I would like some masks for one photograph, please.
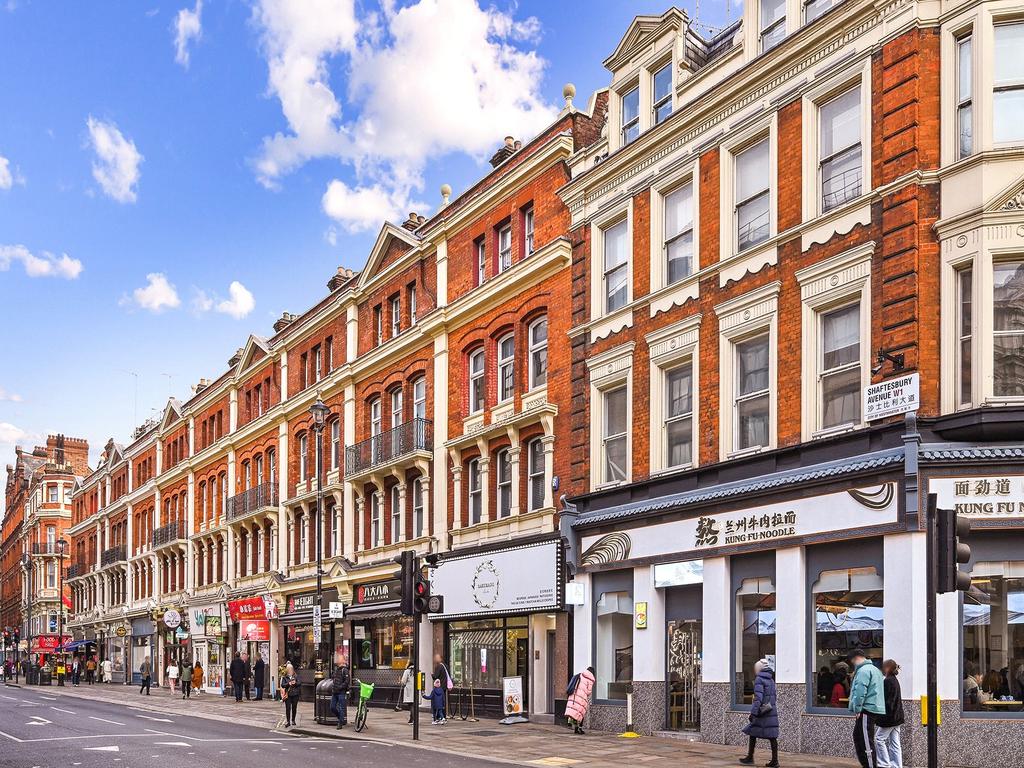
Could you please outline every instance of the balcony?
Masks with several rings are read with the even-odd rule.
[[[174,521],[153,531],[152,544],[154,549],[172,544],[182,539],[184,526],[179,526],[179,522]]]
[[[60,552],[57,542],[37,542],[32,544],[31,551],[32,555],[58,555]]]
[[[346,448],[345,464],[346,476],[349,479],[395,465],[406,459],[420,457],[427,459],[431,458],[432,447],[432,421],[421,418],[417,418],[399,426]]]
[[[71,579],[79,577],[86,573],[88,567],[86,563],[82,562],[76,562],[69,566],[66,573],[66,578]]]
[[[106,567],[113,564],[126,561],[126,547],[123,545],[109,548],[103,551],[101,555],[101,567]]]
[[[264,482],[228,499],[226,517],[230,523],[245,518],[258,512],[277,508],[279,501],[277,483]]]

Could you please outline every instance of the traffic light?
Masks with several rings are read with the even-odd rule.
[[[428,603],[430,595],[430,587],[429,582],[421,570],[415,569],[413,589],[414,593],[413,608],[416,615],[420,615],[428,613]]]
[[[413,616],[415,611],[414,603],[416,564],[415,552],[408,550],[402,552],[397,559],[401,567],[399,589],[401,608],[402,615]]]
[[[13,644],[16,645],[20,642],[20,629],[16,627],[13,631]]]
[[[944,593],[962,591],[967,592],[971,585],[970,569],[966,568],[962,570],[957,565],[969,563],[971,559],[971,550],[968,544],[962,541],[970,532],[970,520],[958,515],[954,510],[936,509],[937,558],[937,593]]]

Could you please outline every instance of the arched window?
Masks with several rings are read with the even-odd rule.
[[[390,392],[391,410],[391,419],[390,426],[392,429],[399,426],[403,423],[403,393],[401,388],[398,387]]]
[[[529,327],[529,385],[532,389],[546,384],[547,368],[547,349],[548,337],[547,318],[543,317],[534,321]]]
[[[515,351],[513,334],[509,333],[498,340],[497,345],[498,369],[498,396],[499,402],[507,401],[513,397],[515,389],[515,368],[514,363]]]
[[[425,378],[422,375],[414,380],[412,385],[413,399],[413,418],[422,419],[426,419],[426,401]]]
[[[277,479],[276,474],[276,451],[272,448],[267,450],[266,455],[266,459],[268,474],[268,480],[272,488],[276,483]]]

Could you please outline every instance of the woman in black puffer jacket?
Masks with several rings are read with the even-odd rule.
[[[772,755],[771,761],[766,764],[767,768],[779,768],[778,755],[779,719],[777,707],[776,686],[772,664],[768,659],[762,659],[754,664],[755,675],[754,692],[748,724],[742,731],[749,736],[748,754],[738,762],[748,765],[754,763],[754,751],[758,737],[769,741]]]
[[[900,668],[893,659],[883,661],[882,669],[884,676],[884,689],[885,715],[877,715],[875,719],[876,724],[875,745],[879,764],[890,766],[890,768],[903,768],[900,729],[901,725],[904,721],[904,713],[900,685],[897,678]]]

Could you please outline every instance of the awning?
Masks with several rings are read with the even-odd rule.
[[[346,619],[397,618],[403,616],[399,605],[397,604],[388,604],[365,606],[346,606],[345,615]]]
[[[78,640],[67,644],[62,648],[58,648],[57,651],[69,652],[73,652],[90,645],[96,645],[96,640]]]

